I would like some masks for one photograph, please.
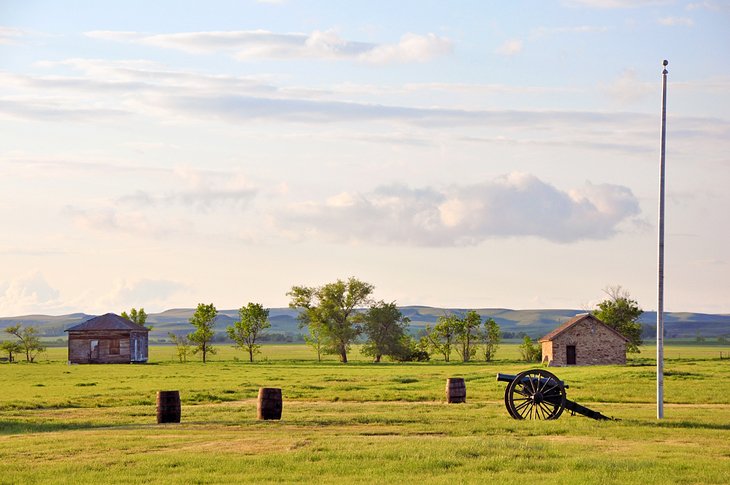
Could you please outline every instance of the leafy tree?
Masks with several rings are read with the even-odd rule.
[[[441,353],[444,357],[445,362],[450,362],[450,355],[456,339],[456,330],[460,320],[454,315],[444,315],[438,317],[437,324],[432,328],[427,326],[425,336],[429,343],[429,347],[435,352]]]
[[[523,361],[530,362],[540,362],[542,355],[541,347],[539,344],[532,341],[529,336],[525,336],[522,343],[519,347],[520,353]]]
[[[420,362],[430,361],[430,355],[428,351],[429,347],[429,341],[424,337],[416,339],[407,334],[402,338],[402,347],[407,350],[403,355],[394,356],[393,359],[399,362],[409,362],[413,361]]]
[[[227,327],[227,334],[238,346],[249,353],[250,362],[253,362],[253,355],[260,352],[260,345],[255,343],[263,329],[270,328],[271,324],[269,320],[269,309],[264,309],[263,306],[257,303],[249,303],[244,307],[240,307],[239,312],[240,320],[233,325]]]
[[[13,341],[3,341],[0,345],[0,350],[8,354],[8,362],[12,363],[14,359],[14,355],[23,351],[23,349],[19,342]]]
[[[404,336],[404,346],[408,347],[408,353],[400,357],[396,358],[397,361],[402,362],[426,362],[431,360],[431,356],[428,352],[429,344],[428,339],[422,336],[419,340],[415,339],[409,335]]]
[[[310,335],[313,330],[319,332],[325,353],[338,354],[342,363],[347,363],[347,354],[352,343],[362,331],[358,323],[357,308],[367,304],[374,287],[351,276],[346,282],[341,280],[318,287],[293,286],[291,291],[286,294],[291,297],[289,307],[303,310],[299,316],[302,324],[310,327]]]
[[[129,314],[125,311],[122,312],[120,316],[137,324],[142,326],[146,326],[150,330],[154,329],[152,325],[146,325],[146,321],[148,316],[143,308],[140,308],[138,311],[136,308],[132,308],[129,313]]]
[[[27,362],[33,362],[38,353],[45,351],[46,347],[42,345],[38,336],[35,328],[30,326],[26,327],[21,330],[21,324],[16,324],[18,325],[7,327],[5,331],[19,339],[18,343],[21,349],[21,352],[25,353]]]
[[[462,318],[456,318],[455,323],[455,335],[457,344],[456,349],[459,354],[462,358],[463,362],[469,362],[477,350],[475,345],[478,340],[479,327],[482,325],[481,317],[475,310],[471,310]]]
[[[370,307],[363,317],[363,331],[368,338],[362,349],[364,355],[372,356],[375,363],[380,362],[383,355],[388,356],[396,360],[407,355],[410,350],[408,336],[406,332],[410,319],[403,316],[397,307],[395,302],[387,303],[381,300]]]
[[[317,354],[318,360],[321,363],[321,357],[324,350],[324,340],[323,336],[322,327],[319,323],[315,322],[310,322],[308,326],[309,334],[303,336],[305,343],[314,349]],[[301,322],[300,323],[300,329],[307,325]]]
[[[635,300],[631,298],[629,293],[620,286],[606,288],[604,292],[608,295],[607,299],[599,303],[594,315],[603,322],[617,331],[629,340],[627,351],[636,353],[640,353],[639,346],[643,343],[641,337],[641,324],[637,321],[643,312]]]
[[[493,360],[502,338],[501,334],[501,330],[498,324],[491,318],[487,318],[484,322],[484,329],[482,333],[482,341],[484,344],[484,351],[485,361],[489,362]]]
[[[176,349],[179,361],[183,363],[187,361],[187,357],[190,352],[190,342],[187,336],[183,335],[179,336],[169,331],[168,335],[171,341],[176,345]]]
[[[188,335],[188,338],[195,346],[193,353],[202,352],[202,357],[204,364],[206,361],[206,357],[208,353],[215,354],[215,350],[211,344],[215,335],[213,327],[217,315],[217,311],[215,307],[212,303],[208,305],[199,303],[195,312],[189,321],[197,329]]]

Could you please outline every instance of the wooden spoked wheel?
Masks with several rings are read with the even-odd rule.
[[[504,398],[506,407],[510,415],[515,419],[548,420],[558,418],[564,410],[566,399],[566,394],[563,383],[552,373],[539,369],[534,369],[519,373],[506,389]]]

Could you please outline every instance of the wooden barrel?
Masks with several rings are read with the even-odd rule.
[[[257,410],[257,418],[260,420],[277,420],[281,419],[282,409],[282,393],[280,388],[260,388],[258,393]]]
[[[181,407],[179,391],[175,390],[176,391],[157,391],[157,423],[180,423],[181,417]]]
[[[466,389],[465,382],[463,378],[447,378],[446,385],[446,398],[448,403],[466,403]]]

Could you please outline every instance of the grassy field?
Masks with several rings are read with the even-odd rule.
[[[257,363],[246,363],[243,354],[225,346],[205,365],[197,361],[178,364],[172,347],[152,347],[150,365],[66,365],[65,349],[51,349],[35,364],[0,364],[0,484],[31,483],[228,483],[304,482],[321,483],[524,483],[531,480],[564,483],[727,483],[730,472],[730,360],[719,360],[719,349],[687,345],[667,348],[665,421],[655,421],[655,379],[653,349],[647,347],[626,366],[555,368],[555,373],[570,384],[567,397],[621,420],[603,423],[567,414],[553,422],[517,422],[508,417],[502,401],[505,384],[494,381],[495,372],[515,373],[532,366],[517,362],[517,346],[504,345],[495,363],[451,363],[371,364],[353,352],[353,362],[343,366],[330,357],[319,363],[306,347],[297,345],[266,346]],[[282,387],[284,398],[283,420],[272,422],[256,421],[256,396],[259,387]],[[180,390],[183,405],[181,425],[156,425],[155,392],[170,389]],[[467,404],[444,403],[445,378],[459,376],[467,381]]]

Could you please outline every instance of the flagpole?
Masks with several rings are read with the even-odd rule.
[[[664,355],[663,349],[664,341],[664,303],[663,299],[664,295],[664,223],[665,201],[665,152],[666,130],[666,117],[667,69],[668,61],[664,59],[663,64],[664,68],[662,72],[662,104],[661,127],[660,174],[658,229],[658,289],[656,341],[657,375],[657,419],[663,419],[664,415],[663,405],[664,383],[663,375]]]

